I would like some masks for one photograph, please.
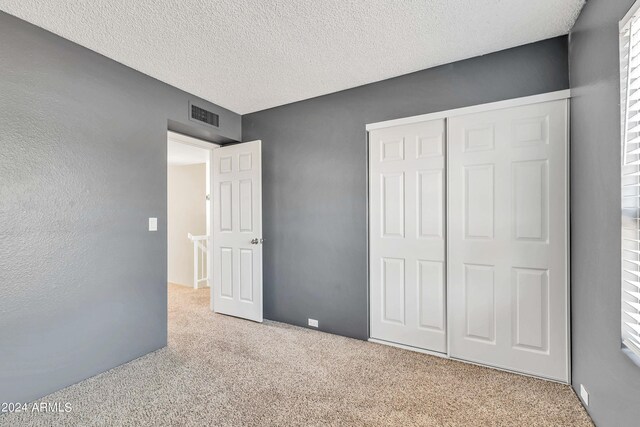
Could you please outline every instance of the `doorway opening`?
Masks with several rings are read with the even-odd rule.
[[[169,287],[181,287],[199,290],[203,295],[212,284],[210,256],[211,234],[211,167],[212,150],[220,146],[216,144],[169,131],[167,136],[167,279]]]
[[[263,320],[262,294],[262,193],[261,140],[222,146],[169,131],[167,139],[167,250],[168,254],[167,271],[170,315],[172,294],[189,292],[192,300],[203,306],[207,305],[214,312],[260,322]]]

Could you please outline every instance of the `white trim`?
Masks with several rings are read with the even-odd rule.
[[[167,131],[168,140],[175,142],[193,146],[210,150],[213,149],[221,147],[219,144],[195,138],[185,135],[171,131]]]
[[[566,152],[565,177],[566,193],[565,208],[566,216],[565,221],[566,231],[565,235],[566,257],[566,275],[567,285],[565,290],[566,296],[566,333],[567,339],[566,343],[567,353],[566,361],[567,373],[567,384],[572,384],[572,355],[571,306],[571,208],[571,109],[571,104],[568,100],[566,103],[566,117],[565,121],[566,127]]]
[[[396,343],[378,339],[373,338],[369,338],[368,342],[394,347],[415,352],[425,354],[442,358],[449,359],[450,357],[445,353],[436,352],[428,350]]]
[[[570,89],[530,96],[517,98],[460,108],[414,116],[367,124],[366,129],[367,131],[427,121],[439,119],[444,119],[467,114],[473,114],[486,111],[496,110],[540,103],[566,99],[571,97]]]
[[[214,164],[214,148],[219,148],[219,145],[209,150],[209,174],[207,178],[209,181],[209,209],[210,213],[209,218],[209,229],[210,231],[209,236],[210,238],[207,244],[210,249],[208,252],[208,272],[209,281],[208,283],[210,292],[209,299],[209,308],[212,313],[214,310],[214,288],[213,283],[214,273],[213,266],[214,262],[213,253],[213,245],[215,236],[214,225],[213,199],[214,183],[214,168],[217,168]]]
[[[622,30],[640,8],[640,1],[636,1],[632,6],[624,17],[619,23],[619,30]]]
[[[371,270],[370,261],[370,198],[370,164],[369,160],[370,150],[370,143],[369,134],[367,131],[365,141],[366,139],[365,154],[366,152],[365,161],[365,173],[366,191],[365,195],[366,209],[366,217],[365,221],[366,227],[366,261],[367,271],[366,275],[367,285],[366,297],[367,307],[367,336],[371,337],[371,318],[370,307],[371,303],[370,286],[370,274]]]
[[[450,211],[450,200],[449,193],[450,187],[449,185],[451,172],[450,171],[449,161],[450,157],[449,152],[450,126],[450,121],[447,117],[445,120],[445,218],[445,239],[444,237],[445,245],[445,310],[446,332],[447,358],[451,358],[451,332],[450,334],[452,320],[449,314],[452,312],[451,307],[451,303],[448,292],[449,288],[450,266],[449,236],[451,235],[450,230],[450,221],[447,219]]]

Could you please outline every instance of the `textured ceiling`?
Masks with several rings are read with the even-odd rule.
[[[100,0],[0,0],[0,9],[53,32],[151,76],[241,114],[301,100],[451,62],[568,33],[585,0],[236,0],[166,0],[162,1]]]

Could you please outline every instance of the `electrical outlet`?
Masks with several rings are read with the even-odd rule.
[[[308,325],[312,327],[318,328],[318,320],[309,318],[308,321]]]
[[[149,231],[157,231],[157,218],[149,218],[149,223],[148,225]]]
[[[584,404],[587,406],[589,405],[589,395],[586,389],[582,383],[580,386],[580,396]]]

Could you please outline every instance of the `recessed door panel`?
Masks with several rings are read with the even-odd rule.
[[[514,345],[523,350],[548,351],[548,291],[549,276],[547,270],[535,269],[513,268],[513,288],[512,293],[513,297],[512,306],[516,308],[513,312]]]
[[[443,135],[433,135],[429,136],[417,136],[417,158],[419,159],[423,158],[440,157],[444,156],[444,140]]]
[[[385,162],[396,161],[400,161],[404,160],[404,138],[396,138],[398,139],[382,140],[380,142],[380,161]]]
[[[243,179],[239,181],[239,200],[240,222],[240,232],[253,232],[253,208],[252,179]]]
[[[443,170],[418,171],[417,175],[417,183],[418,189],[417,193],[418,219],[418,235],[422,238],[431,238],[442,239],[444,236],[443,230],[444,222],[444,189]]]
[[[514,227],[514,238],[520,240],[546,241],[548,230],[548,197],[549,193],[548,184],[548,161],[544,160],[526,161],[512,163],[512,191]]]
[[[445,257],[444,244],[446,222],[444,168],[446,147],[444,119],[373,131],[369,133],[370,205],[370,330],[372,338],[439,352],[446,352],[445,291],[446,282],[444,274]]]
[[[444,278],[445,273],[444,262],[439,261],[417,260],[418,284],[418,297],[419,327],[443,331],[445,323],[444,308],[445,283]]]
[[[233,248],[221,247],[220,250],[220,296],[227,298],[233,298],[233,286],[234,288],[233,279]]]
[[[219,173],[222,174],[226,174],[232,172],[232,156],[221,156],[219,162],[218,161],[219,167]]]
[[[450,342],[450,353],[452,357],[566,382],[569,375],[568,367],[567,198],[567,102],[563,100],[453,117],[448,120],[448,228],[447,289]]]
[[[383,293],[382,297],[383,305],[383,321],[404,324],[405,322],[404,314],[405,304],[405,280],[404,259],[398,259],[384,258],[382,261],[382,289]]]
[[[477,265],[470,265],[468,264],[464,266],[465,270],[464,281],[464,295],[466,334],[466,338],[477,339],[490,342],[495,341],[495,293],[494,270],[493,266]]]
[[[464,184],[464,209],[463,213],[465,221],[465,237],[468,239],[492,239],[494,234],[494,193],[495,189],[494,182],[494,166],[491,164],[469,166],[464,168],[465,179]]]
[[[239,154],[239,170],[242,171],[250,171],[252,168],[252,153],[248,152],[249,153],[243,153]]]
[[[391,174],[381,174],[381,194],[383,221],[382,222],[382,233],[383,237],[404,237],[404,224],[405,220],[404,213],[404,173],[393,173]]]
[[[253,264],[254,266],[253,257],[253,250],[249,249],[240,249],[240,301],[253,302],[253,289],[254,283]]]
[[[518,120],[514,120],[512,128],[513,128],[513,134],[512,145],[515,147],[524,147],[533,145],[544,144],[548,143],[548,129],[549,117],[546,115],[539,117],[530,117]]]
[[[464,147],[464,152],[484,151],[493,150],[495,145],[495,130],[493,122],[488,124],[484,124],[472,126],[464,129],[465,134]]]
[[[227,181],[225,182],[220,182],[219,186],[219,190],[220,198],[218,206],[220,211],[220,224],[219,231],[232,231],[232,188],[232,182]]]

